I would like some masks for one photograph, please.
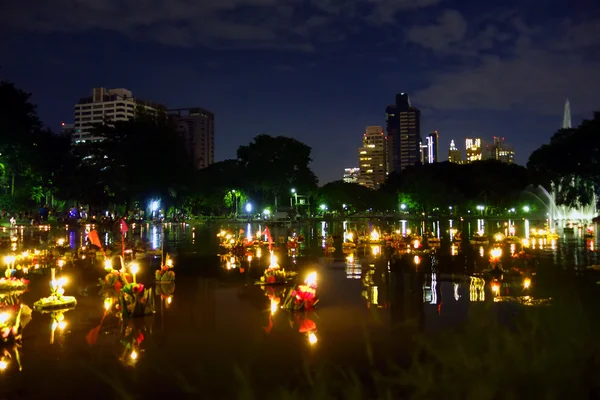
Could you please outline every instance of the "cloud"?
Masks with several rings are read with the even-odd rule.
[[[315,50],[315,43],[333,43],[345,40],[347,31],[354,29],[361,20],[379,24],[392,23],[399,12],[437,5],[441,0],[312,0],[308,1],[294,0],[80,0],[56,0],[49,2],[40,2],[36,0],[22,0],[9,4],[5,2],[0,3],[0,23],[4,26],[43,33],[62,32],[84,32],[98,30],[118,32],[136,40],[158,42],[166,45],[189,46],[198,44],[219,49],[272,49],[310,52]]]
[[[435,51],[442,51],[450,46],[459,42],[464,38],[467,31],[467,22],[459,12],[455,10],[446,10],[437,20],[434,24],[413,27],[407,31],[407,40],[415,43]]]
[[[600,25],[600,21],[552,21],[545,26],[527,24],[524,19],[513,15],[481,19],[464,24],[465,19],[455,13],[444,12],[437,23],[409,30],[409,40],[438,55],[444,61],[445,69],[430,74],[428,87],[414,93],[413,99],[424,106],[439,110],[493,110],[502,111],[519,109],[540,114],[558,114],[566,97],[570,97],[580,110],[589,112],[599,107],[600,82],[597,78],[600,67],[600,60],[591,59],[589,49],[600,45],[600,35],[591,35]]]

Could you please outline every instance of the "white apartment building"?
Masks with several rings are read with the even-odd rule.
[[[124,121],[134,117],[140,108],[154,113],[159,110],[166,111],[165,107],[161,105],[137,99],[133,95],[131,91],[121,88],[114,89],[94,88],[91,97],[81,98],[74,108],[74,129],[72,139],[74,144],[103,141],[103,137],[94,135],[93,130],[93,126],[110,121]]]

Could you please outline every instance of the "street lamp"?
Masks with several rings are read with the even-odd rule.
[[[403,203],[400,205],[400,209],[404,211],[405,209],[406,211],[407,205]]]
[[[530,207],[526,205],[526,206],[523,207],[523,211],[526,213],[528,213],[530,211]]]
[[[291,192],[293,195],[293,205],[292,202],[292,198],[290,198],[290,206],[296,210],[297,212],[297,203],[298,205],[297,196],[297,192],[295,188],[293,188],[292,187]]]
[[[247,203],[245,207],[246,212],[249,214],[252,212],[252,207],[251,203]]]

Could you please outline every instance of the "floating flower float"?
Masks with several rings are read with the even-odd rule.
[[[10,255],[4,257],[4,261],[8,267],[5,271],[4,277],[0,278],[0,291],[7,291],[26,290],[29,284],[29,280],[22,278],[17,278],[12,275],[16,272],[15,266],[16,256]]]
[[[50,284],[51,290],[50,296],[41,299],[34,303],[33,310],[40,311],[47,311],[68,309],[76,306],[77,304],[76,298],[72,296],[64,296],[64,287],[67,283],[67,279],[63,277],[58,279],[55,276],[55,269],[52,267],[52,275]]]
[[[175,274],[173,270],[172,272],[173,266],[173,262],[171,258],[167,255],[164,265],[162,265],[160,269],[156,271],[155,275],[155,279],[157,283],[171,283],[175,281]]]
[[[31,309],[25,305],[14,305],[0,308],[0,343],[11,343],[20,342],[22,335],[22,330],[31,318]]]
[[[286,271],[285,269],[281,269],[278,263],[275,255],[271,252],[270,264],[268,268],[264,271],[263,276],[259,279],[261,280],[255,283],[258,285],[273,285],[284,284],[298,274],[294,271]]]
[[[316,272],[312,272],[302,284],[298,285],[293,289],[289,291],[285,301],[284,302],[282,307],[285,309],[294,310],[307,310],[314,309],[319,300],[317,294],[317,277]]]
[[[123,314],[123,317],[137,317],[151,315],[155,313],[155,302],[152,288],[146,289],[142,283],[131,283],[126,285],[121,289],[119,297],[119,304]]]

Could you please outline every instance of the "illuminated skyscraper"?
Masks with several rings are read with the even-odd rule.
[[[420,110],[413,106],[407,93],[396,94],[396,102],[386,108],[386,127],[388,138],[388,149],[389,167],[390,171],[399,172],[409,166],[415,165],[421,161],[421,137],[420,124],[421,120]]]
[[[571,124],[571,118],[570,103],[568,97],[565,102],[563,118],[563,123],[562,128],[565,129],[571,129],[572,125]]]
[[[427,149],[426,163],[432,163],[439,162],[438,155],[438,142],[439,136],[437,131],[435,131],[428,135],[426,139]]]
[[[450,146],[448,154],[448,161],[452,163],[462,164],[462,159],[460,150],[456,147],[454,140],[451,140]]]
[[[345,168],[344,170],[343,181],[346,183],[357,183],[360,172],[360,168],[356,167],[352,167],[354,168]]]
[[[386,137],[381,126],[368,126],[363,136],[363,140],[362,147],[358,148],[359,158],[359,163],[360,173],[358,179],[359,184],[375,189],[385,182],[387,175],[387,162],[386,158],[387,154]]]
[[[480,138],[466,138],[465,142],[466,150],[466,163],[469,163],[482,160],[482,144]]]
[[[494,137],[494,143],[490,147],[489,155],[491,159],[494,159],[506,163],[510,164],[514,163],[514,150],[511,146],[505,145],[504,138]]]

